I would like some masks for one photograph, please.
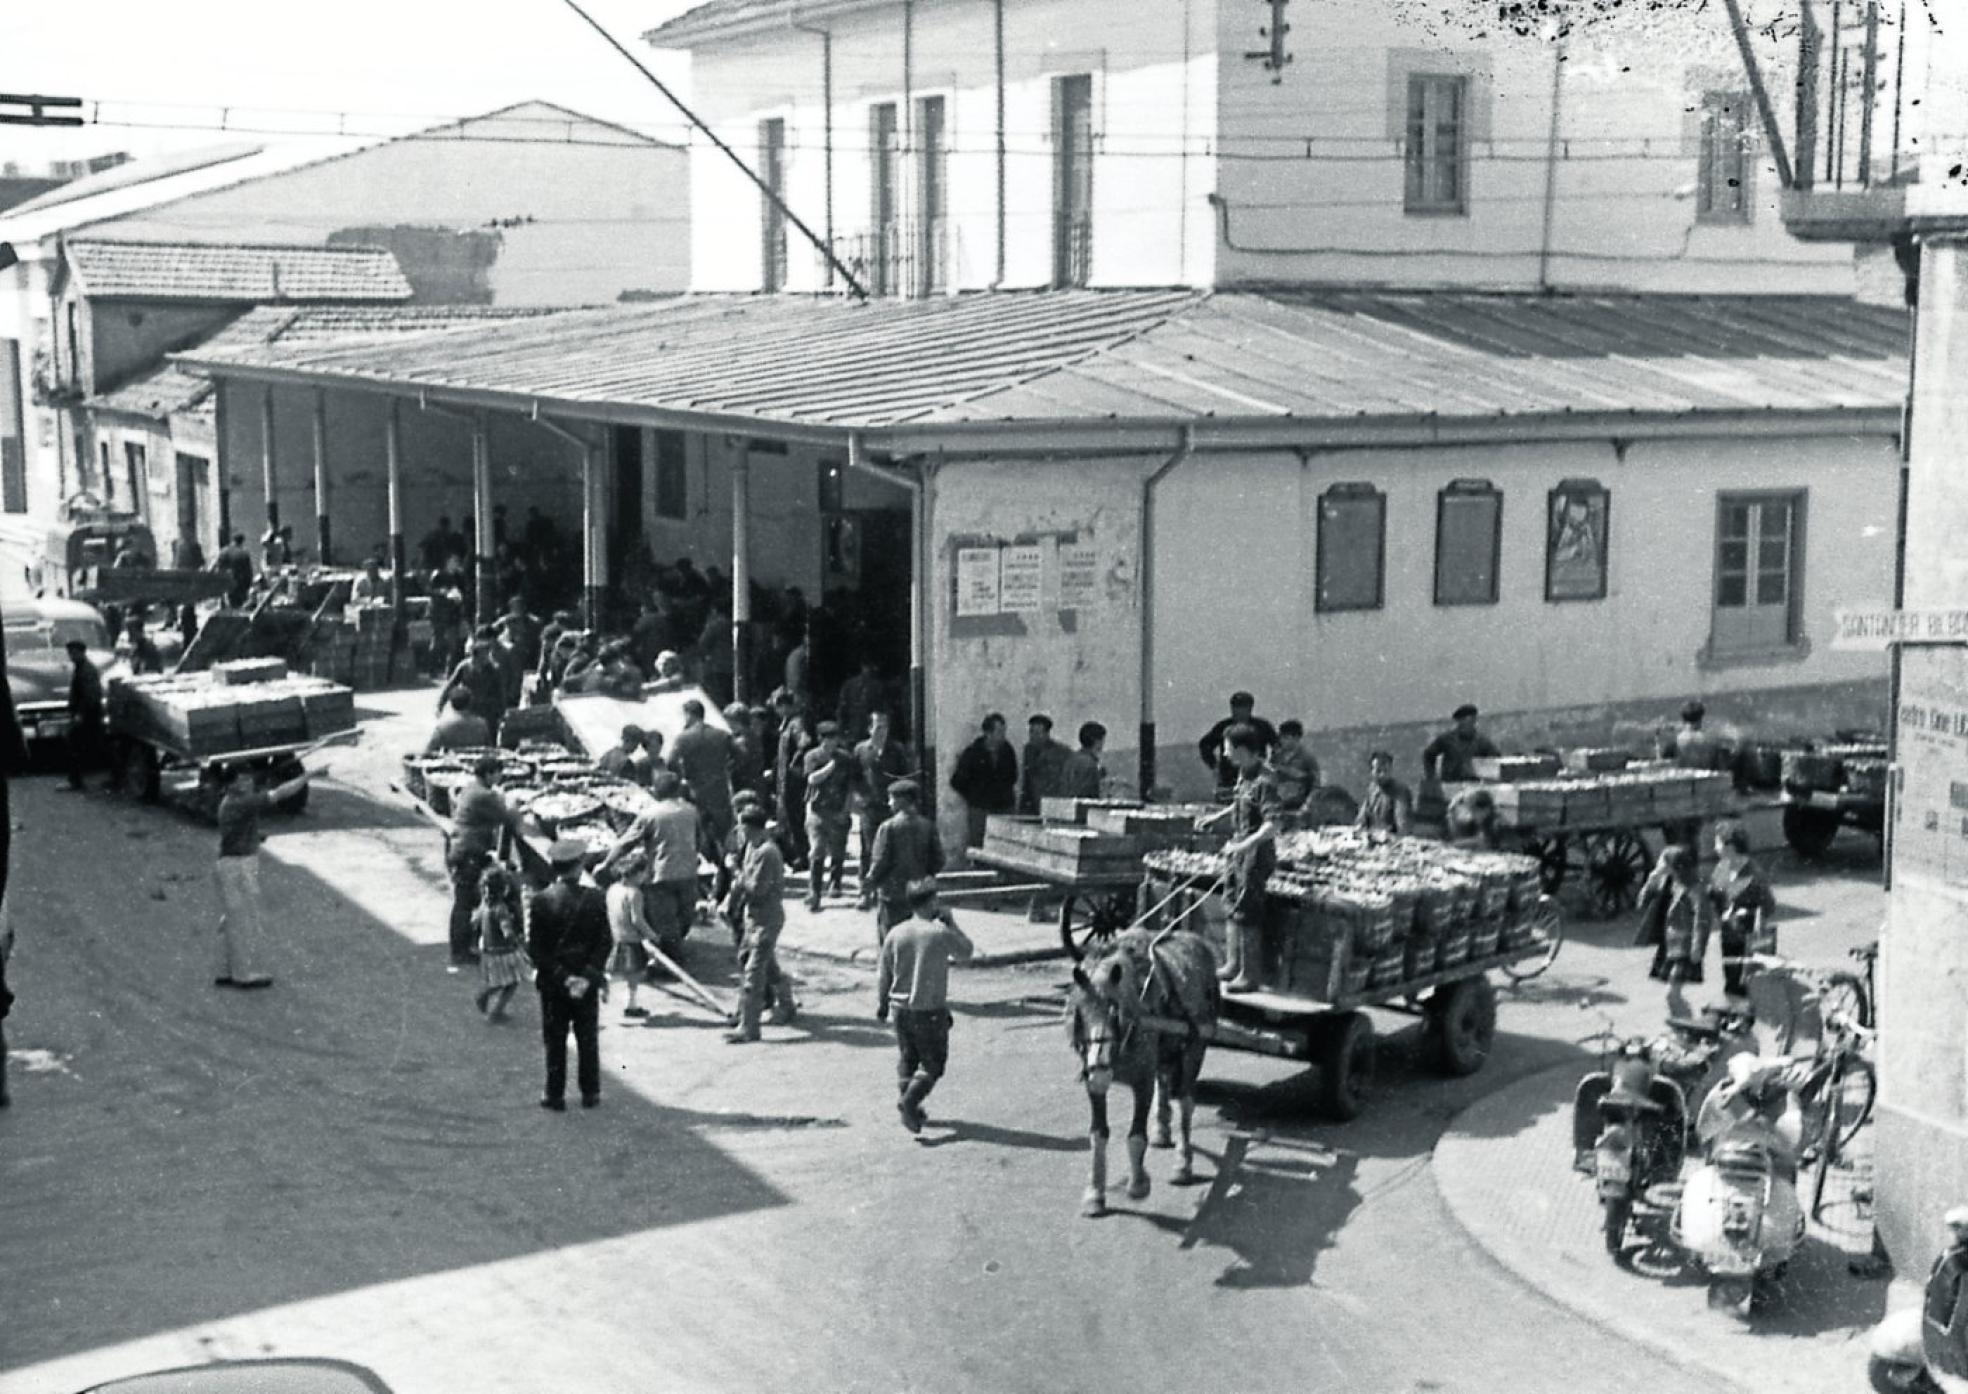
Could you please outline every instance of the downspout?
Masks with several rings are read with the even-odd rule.
[[[799,21],[796,8],[790,20],[791,28],[818,36],[822,41],[823,141],[823,161],[825,234],[829,248],[836,246],[834,176],[833,76],[831,31]],[[833,265],[830,261],[825,268],[825,287],[832,290],[835,278]]]
[[[578,451],[581,467],[583,582],[583,619],[589,628],[600,628],[606,581],[601,569],[606,550],[599,543],[601,496],[599,477],[599,447],[592,437],[568,429],[540,414],[536,403],[530,418],[534,423]]]
[[[1907,537],[1909,509],[1911,442],[1918,357],[1917,353],[1920,309],[1919,287],[1925,251],[1917,240],[1913,245],[1913,264],[1906,277],[1911,311],[1908,330],[1909,374],[1900,438],[1893,602],[1896,613],[1905,605]],[[1883,888],[1890,892],[1893,882],[1894,829],[1900,794],[1899,708],[1902,694],[1904,645],[1894,643],[1890,649],[1888,713],[1889,801],[1883,830]]]
[[[990,289],[1002,289],[1006,276],[1007,252],[1007,171],[1004,0],[994,0],[995,110],[995,178],[996,182],[995,257],[995,274]]]
[[[1560,146],[1563,79],[1565,56],[1564,46],[1562,42],[1555,45],[1542,217],[1542,227],[1539,254],[1537,288],[1540,293],[1549,293],[1552,289],[1549,278],[1549,271],[1555,219],[1557,166]]]
[[[1194,454],[1195,437],[1194,426],[1183,426],[1176,450],[1144,480],[1142,491],[1140,556],[1141,616],[1139,691],[1140,713],[1138,771],[1140,797],[1149,800],[1157,781],[1157,732],[1154,695],[1155,670],[1154,655],[1155,618],[1154,587],[1155,490],[1159,483]]]
[[[910,597],[910,650],[909,705],[911,729],[916,748],[918,770],[925,782],[932,780],[936,749],[930,738],[928,698],[925,676],[929,621],[931,616],[928,529],[935,474],[927,461],[919,462],[914,473],[871,464],[866,460],[861,435],[855,431],[848,436],[847,466],[907,491],[911,499],[912,563],[913,574]],[[925,801],[933,799],[932,785],[926,782]]]

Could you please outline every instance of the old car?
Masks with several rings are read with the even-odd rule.
[[[24,736],[30,743],[63,738],[69,726],[67,700],[72,666],[65,651],[68,641],[79,638],[106,679],[123,670],[103,618],[93,607],[71,599],[10,600],[5,609],[4,628],[9,687]]]

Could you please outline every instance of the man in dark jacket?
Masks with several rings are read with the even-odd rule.
[[[951,788],[965,800],[968,816],[966,846],[974,848],[983,842],[986,816],[1014,812],[1018,789],[1018,757],[1007,739],[1005,716],[995,712],[986,716],[981,724],[982,734],[961,753],[950,780]]]
[[[484,720],[495,741],[502,718],[510,705],[508,694],[511,686],[506,668],[498,661],[494,636],[488,627],[475,632],[470,656],[456,666],[441,691],[438,705],[441,712],[453,688],[463,686],[473,694],[472,711]]]
[[[88,763],[100,763],[104,747],[104,694],[101,674],[87,654],[87,646],[82,640],[69,640],[65,647],[73,666],[67,704],[70,726],[67,738],[69,762],[68,787],[79,791],[84,787],[83,770]]]
[[[245,605],[255,577],[255,567],[246,545],[244,535],[235,533],[229,544],[221,549],[214,560],[212,569],[224,573],[228,579],[226,602],[231,608],[240,608]]]
[[[1238,780],[1238,767],[1229,755],[1224,744],[1225,734],[1232,725],[1243,724],[1255,730],[1263,739],[1262,757],[1268,759],[1277,742],[1276,729],[1266,720],[1254,715],[1255,698],[1248,691],[1237,691],[1230,696],[1231,714],[1213,724],[1198,743],[1199,753],[1204,764],[1214,772],[1219,795],[1226,794]]]
[[[912,914],[908,887],[926,877],[932,877],[943,871],[945,859],[936,824],[918,811],[919,787],[914,780],[904,778],[891,783],[887,791],[895,810],[876,830],[866,884],[871,895],[876,897],[876,923],[879,948],[892,928]]]
[[[546,1083],[540,1106],[553,1111],[565,1111],[566,1037],[571,1027],[577,1047],[577,1080],[583,1107],[592,1108],[599,1104],[598,1010],[612,944],[603,892],[580,882],[587,845],[572,839],[554,842],[548,854],[556,876],[552,884],[531,898],[528,951],[536,970],[546,1056]]]
[[[778,826],[789,868],[796,871],[804,869],[810,860],[804,824],[805,796],[804,757],[813,744],[813,738],[798,697],[783,687],[775,692],[772,701],[780,722],[775,763],[775,786]]]

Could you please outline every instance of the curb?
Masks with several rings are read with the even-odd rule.
[[[1067,958],[1063,946],[975,954],[967,963],[952,966],[972,970],[1023,965]],[[871,967],[875,963],[877,951],[873,946],[859,946],[847,951],[808,945],[791,945],[782,942],[780,951],[798,956]]]
[[[1768,1385],[1769,1370],[1762,1370],[1760,1378],[1745,1381],[1744,1372],[1693,1353],[1684,1341],[1670,1337],[1611,1302],[1604,1301],[1579,1288],[1554,1283],[1536,1265],[1523,1260],[1513,1244],[1498,1242],[1499,1236],[1476,1197],[1475,1177],[1485,1169],[1483,1155],[1490,1147],[1469,1131],[1470,1123],[1488,1113],[1502,1111],[1502,1102],[1529,1095],[1540,1097],[1568,1096],[1577,1070],[1570,1064],[1539,1071],[1510,1083],[1465,1108],[1451,1122],[1431,1153],[1431,1165],[1439,1194],[1456,1223],[1475,1246],[1519,1283],[1550,1301],[1687,1371],[1720,1381],[1743,1394]]]

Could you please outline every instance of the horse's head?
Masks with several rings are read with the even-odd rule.
[[[1116,1057],[1126,1044],[1142,997],[1143,985],[1150,966],[1133,951],[1133,946],[1117,943],[1082,960],[1073,970],[1074,988],[1069,1005],[1073,1043],[1083,1058],[1085,1078],[1090,1093],[1104,1094],[1112,1082]]]

